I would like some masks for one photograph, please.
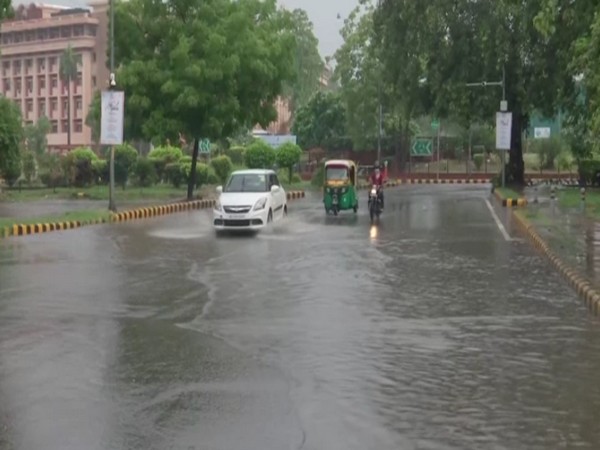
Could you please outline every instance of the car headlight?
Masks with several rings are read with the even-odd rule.
[[[256,211],[264,209],[266,205],[267,199],[266,197],[259,199],[254,206],[253,210]]]
[[[216,200],[214,207],[214,210],[217,211],[221,211],[222,209],[222,208],[221,204],[219,200]]]

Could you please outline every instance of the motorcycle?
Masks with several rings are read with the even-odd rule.
[[[378,219],[382,211],[381,206],[381,199],[379,193],[382,188],[381,186],[373,185],[370,191],[368,201],[369,211],[371,222],[376,216]]]

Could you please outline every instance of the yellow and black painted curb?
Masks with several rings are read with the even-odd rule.
[[[26,224],[14,224],[9,227],[4,227],[0,232],[0,237],[4,238],[12,236],[24,236],[43,233],[73,229],[85,226],[99,224],[108,222],[108,219],[103,218],[97,219],[85,221],[70,221],[46,223]]]
[[[300,190],[298,191],[290,191],[286,192],[288,201],[289,200],[293,200],[296,199],[305,198],[305,192],[304,190]]]
[[[212,199],[206,199],[173,203],[164,205],[144,207],[112,214],[109,218],[104,218],[86,221],[70,221],[49,223],[27,224],[15,224],[9,227],[0,228],[0,238],[4,238],[12,236],[24,236],[45,233],[53,231],[60,231],[78,228],[85,226],[106,223],[114,223],[160,216],[191,210],[211,208],[215,205],[216,200]],[[300,199],[305,197],[305,191],[289,191],[287,195],[288,200]]]
[[[524,217],[517,213],[513,214],[516,222],[527,234],[537,248],[544,253],[553,265],[567,281],[572,288],[576,291],[578,295],[584,302],[589,311],[596,316],[600,316],[600,291],[596,290],[588,280],[561,260],[550,248],[550,247],[537,232],[532,224]]]
[[[131,220],[148,218],[170,214],[189,210],[204,209],[214,206],[216,200],[210,200],[197,200],[167,204],[158,206],[153,206],[124,211],[120,213],[111,214],[110,222],[119,222]]]
[[[440,178],[442,179],[429,178],[421,179],[416,178],[412,179],[407,179],[399,180],[399,184],[487,184],[491,183],[491,179],[450,179]]]
[[[515,199],[509,198],[503,198],[500,193],[496,190],[494,190],[494,194],[503,207],[522,207],[527,206],[528,202],[526,198],[519,198]]]

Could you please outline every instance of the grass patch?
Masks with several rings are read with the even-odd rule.
[[[559,205],[564,208],[579,208],[581,205],[581,195],[579,189],[566,189],[558,192]],[[599,215],[600,213],[600,190],[589,188],[586,190],[585,203],[587,211]]]
[[[9,227],[15,224],[35,224],[50,223],[74,221],[87,222],[102,219],[107,220],[110,216],[110,212],[105,209],[94,209],[90,210],[83,210],[67,212],[63,214],[60,214],[44,216],[16,218],[0,218],[0,228]]]
[[[108,201],[109,195],[109,186],[93,186],[86,188],[59,188],[55,191],[51,188],[24,189],[20,190],[16,189],[4,190],[0,195],[0,201],[19,202],[54,200],[72,200],[77,199],[100,200]],[[176,188],[169,185],[157,185],[145,188],[135,187],[130,187],[124,190],[116,186],[114,195],[116,203],[147,200],[177,200],[187,198],[187,186]],[[304,182],[291,184],[283,183],[285,190],[301,190],[310,187],[310,181],[302,181]],[[203,186],[199,189],[195,189],[194,196],[200,195],[204,196],[214,194],[216,189],[212,186]]]
[[[510,188],[506,187],[503,188],[501,187],[494,189],[499,193],[502,198],[507,199],[509,198],[514,199],[522,198],[523,196],[522,194]]]

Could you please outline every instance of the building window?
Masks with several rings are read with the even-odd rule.
[[[61,37],[64,38],[68,38],[72,36],[72,30],[71,26],[65,26],[61,27]]]
[[[21,32],[16,32],[14,33],[13,42],[15,43],[19,43],[23,41],[23,33]]]
[[[21,73],[21,62],[19,61],[15,61],[13,65],[13,74],[16,75],[20,75]]]
[[[62,132],[67,132],[69,131],[68,128],[69,127],[68,120],[62,120],[61,123],[61,128]]]
[[[51,112],[56,112],[57,108],[57,100],[56,98],[52,98],[51,101]]]
[[[7,45],[12,43],[13,38],[12,33],[7,33],[2,35],[2,44]]]
[[[7,78],[3,80],[3,94],[6,95],[8,94],[11,89],[11,80],[8,78]]]
[[[81,87],[82,85],[82,73],[80,72],[77,73],[76,82],[76,87]]]
[[[50,59],[49,57],[49,62],[50,70],[51,72],[55,72],[57,67],[57,58],[55,57],[51,57]]]
[[[21,96],[21,87],[22,89],[21,79],[19,78],[17,78],[13,81],[15,81],[15,95],[19,96],[20,94]]]
[[[77,133],[81,133],[83,129],[83,123],[81,119],[78,119],[74,121],[74,131]]]
[[[27,95],[32,95],[33,93],[33,77],[27,77],[26,79],[26,83]]]
[[[58,87],[58,76],[54,74],[55,75],[51,75],[51,88],[54,89]]]
[[[26,103],[26,111],[28,114],[33,112],[33,101],[32,99],[28,99]]]
[[[49,38],[51,39],[55,39],[60,37],[60,32],[58,27],[53,27],[49,29]]]
[[[46,88],[46,77],[43,75],[38,77],[38,93],[41,94],[41,91]]]
[[[41,73],[45,71],[45,68],[46,62],[45,58],[38,58],[37,62],[38,68],[38,73]]]
[[[58,131],[58,124],[57,120],[53,120],[51,121],[52,133],[57,133]]]
[[[96,76],[92,76],[92,86],[95,88],[97,84],[97,81]]]
[[[4,61],[3,64],[3,76],[7,76],[10,72],[10,61]]]
[[[82,98],[83,97],[79,96],[75,98],[75,106],[77,111],[81,111],[82,109]]]
[[[33,64],[33,60],[31,59],[27,59],[25,62],[25,70],[26,74],[29,74],[31,71]]]
[[[89,36],[96,36],[96,26],[94,25],[86,25],[86,35]]]
[[[82,36],[84,33],[84,26],[82,25],[78,25],[74,26],[74,35],[77,36]]]
[[[37,36],[38,40],[44,40],[48,38],[48,30],[49,29],[45,28],[37,31]]]
[[[64,113],[65,117],[67,112],[68,106],[68,99],[64,98],[62,100],[62,109]]]
[[[38,102],[38,109],[39,117],[45,116],[46,114],[46,100],[44,99],[39,99]]]

